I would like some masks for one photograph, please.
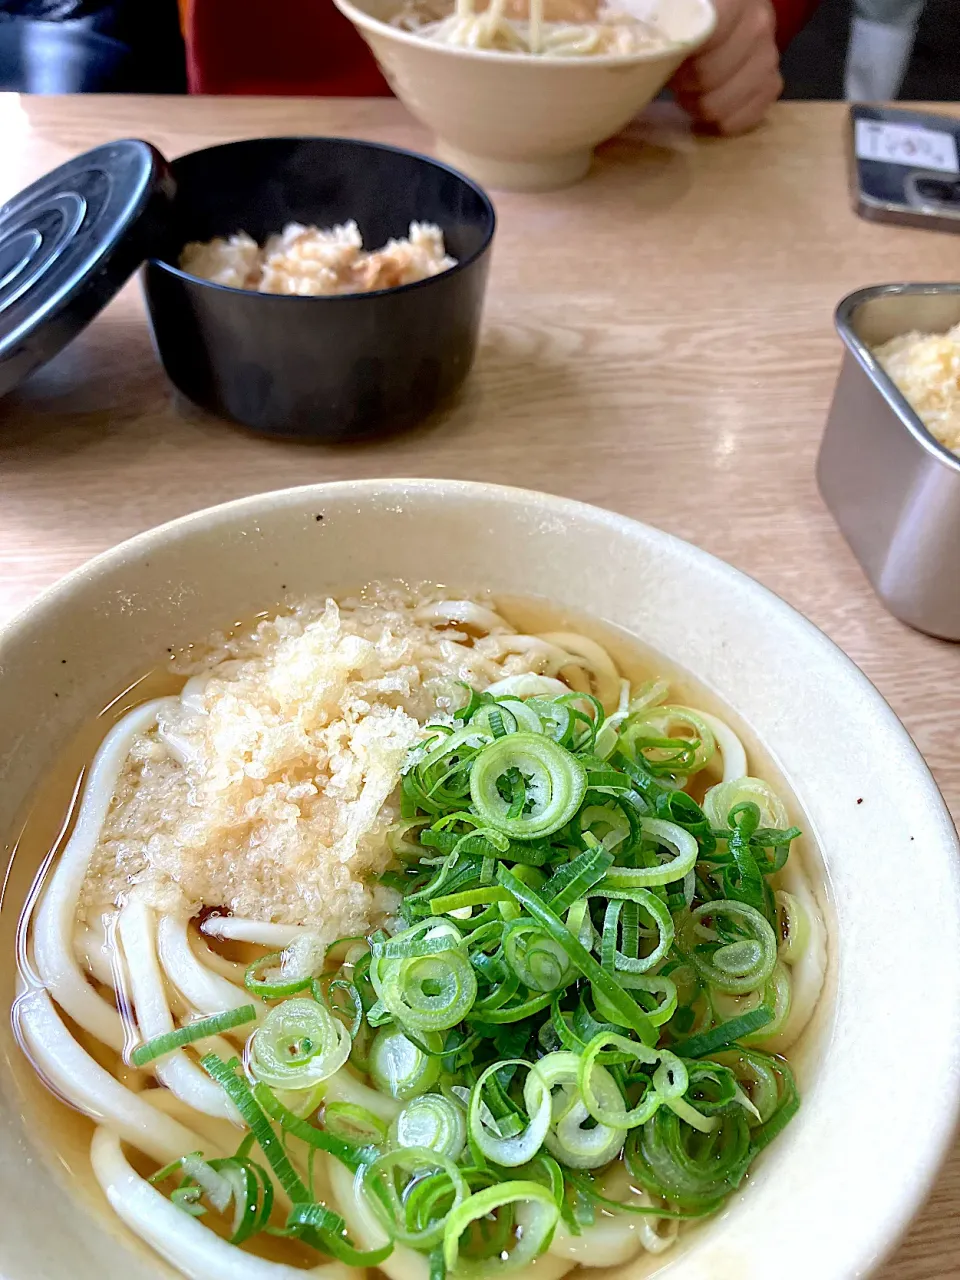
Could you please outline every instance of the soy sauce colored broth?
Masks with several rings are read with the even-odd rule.
[[[132,1230],[181,1268],[211,1276],[265,1276],[247,1256],[272,1261],[276,1280],[317,1265],[324,1280],[379,1273],[398,1280],[474,1274],[555,1277],[607,1266],[645,1275],[726,1196],[667,1186],[642,1137],[721,1129],[749,1143],[790,1118],[789,1062],[800,1065],[826,970],[826,932],[810,876],[818,857],[810,842],[755,835],[805,825],[772,763],[703,688],[623,632],[531,599],[452,599],[441,590],[374,587],[338,608],[301,605],[213,642],[144,677],[87,724],[38,788],[12,852],[0,921],[3,945],[18,951],[19,985],[13,1022],[26,1056],[15,1068],[35,1132],[90,1207],[104,1212],[103,1186]],[[710,833],[739,804],[755,867],[789,853],[781,869],[760,874],[758,923],[730,859],[710,861]],[[731,903],[725,934],[703,910],[705,935],[690,920],[705,901]],[[690,827],[701,831],[694,865],[670,882],[656,868],[683,863]],[[30,877],[54,853],[17,929],[11,905],[28,901]],[[690,958],[706,940],[711,977],[727,972],[723,991]],[[511,1202],[492,1204],[504,1183],[524,1188]],[[729,1045],[722,1025],[750,1027],[760,1022]],[[675,1055],[699,1035],[701,1057]],[[750,1168],[745,1156],[731,1166],[738,1184]],[[586,1075],[570,1066],[593,1048]]]

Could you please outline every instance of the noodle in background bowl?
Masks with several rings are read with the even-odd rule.
[[[437,155],[484,184],[509,190],[548,190],[575,183],[587,173],[594,147],[619,131],[656,96],[682,62],[710,36],[716,21],[711,0],[627,0],[616,7],[656,22],[672,42],[671,48],[624,56],[545,57],[440,44],[389,25],[400,0],[334,0],[340,11],[353,22],[373,51],[398,99],[437,135]]]
[[[803,1098],[801,1112],[762,1157],[744,1189],[717,1218],[689,1232],[662,1270],[677,1280],[851,1280],[873,1268],[894,1243],[929,1186],[952,1135],[960,1078],[960,878],[954,828],[925,764],[890,709],[856,667],[806,620],[749,578],[685,543],[623,517],[547,495],[452,481],[383,480],[321,485],[247,498],[176,521],[125,543],[88,564],[46,593],[0,634],[0,821],[8,835],[31,790],[69,738],[121,685],[162,662],[167,652],[283,599],[341,592],[375,579],[431,580],[508,596],[537,596],[621,626],[686,670],[741,718],[790,785],[827,868],[811,867],[830,926],[830,971],[817,1022],[793,1055]],[[91,1280],[107,1275],[139,1280],[171,1273],[108,1216],[97,1188],[84,1174],[85,1152],[45,1096],[4,1021],[0,1035],[0,1273],[7,1280],[60,1276]],[[26,887],[36,870],[13,860],[0,917],[3,1007],[14,995],[13,935]],[[607,1274],[633,1280],[657,1267],[648,1257]]]

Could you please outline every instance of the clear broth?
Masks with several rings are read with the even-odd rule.
[[[495,607],[517,630],[532,633],[573,629],[600,643],[633,686],[657,676],[669,680],[671,701],[702,708],[723,718],[740,737],[747,752],[750,772],[769,781],[784,802],[791,820],[806,833],[792,845],[790,857],[802,861],[827,928],[828,958],[824,987],[814,1015],[788,1056],[802,1094],[810,1085],[820,1050],[828,1033],[835,986],[834,961],[829,941],[834,926],[825,868],[807,820],[774,759],[737,715],[685,670],[645,645],[629,632],[535,597],[497,597]],[[85,722],[38,783],[23,816],[3,848],[4,877],[0,885],[0,956],[21,956],[21,922],[24,905],[39,886],[41,874],[72,833],[77,799],[86,771],[105,735],[127,712],[151,699],[180,692],[186,677],[158,667],[120,690],[100,711]],[[14,1082],[18,1104],[27,1128],[59,1178],[87,1209],[106,1219],[111,1234],[122,1232],[128,1242],[168,1275],[177,1274],[140,1240],[124,1228],[109,1207],[90,1168],[89,1149],[95,1122],[52,1095],[42,1084],[25,1053],[17,1050],[11,1037],[5,1058]],[[676,1259],[711,1223],[684,1226],[675,1245],[663,1256],[641,1254],[633,1261],[612,1269],[574,1267],[568,1280],[600,1280],[629,1273],[629,1280],[649,1277]],[[289,1264],[308,1265],[315,1256],[281,1240],[255,1252]],[[9,1009],[15,998],[16,965],[0,966],[0,1002]],[[367,1269],[368,1277],[387,1280],[379,1269]],[[90,1048],[90,1041],[81,1032],[79,1038]],[[749,1195],[749,1176],[743,1193]]]

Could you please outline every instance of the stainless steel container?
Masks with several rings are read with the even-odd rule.
[[[897,619],[941,638],[960,640],[960,458],[936,442],[871,353],[871,348],[909,331],[944,332],[960,321],[960,284],[904,284],[870,287],[847,296],[836,309],[836,327],[846,349],[817,463],[817,480],[824,499],[881,600]]]

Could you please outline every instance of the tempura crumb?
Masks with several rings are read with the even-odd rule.
[[[189,273],[216,283],[237,288],[256,288],[260,272],[261,252],[256,242],[245,233],[241,232],[226,239],[216,239],[208,243],[190,243],[184,248],[179,265]]]
[[[459,627],[417,612],[436,595],[377,589],[362,599],[302,604],[233,637],[216,636],[176,664],[190,678],[181,696],[165,702],[156,728],[137,737],[120,777],[83,890],[80,915],[90,920],[133,890],[159,911],[191,915],[212,907],[260,921],[310,926],[325,940],[362,932],[386,909],[377,880],[392,857],[386,831],[399,817],[397,789],[408,749],[421,739],[424,721],[462,705],[462,682],[485,688],[495,677],[536,668],[536,655],[508,653],[497,635],[477,644]]]
[[[365,252],[357,223],[352,221],[326,230],[290,222],[281,233],[269,237],[262,249],[245,232],[203,243],[189,242],[181,252],[180,267],[189,273],[214,282],[267,293],[315,296],[361,293],[396,287],[436,276],[457,264],[446,252],[442,232],[435,224],[411,222],[407,239],[392,239],[380,250]]]
[[[944,334],[926,334],[914,332],[899,336],[874,349],[874,355],[936,440],[950,450],[960,455],[960,323]]]

